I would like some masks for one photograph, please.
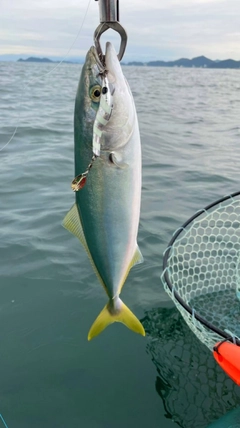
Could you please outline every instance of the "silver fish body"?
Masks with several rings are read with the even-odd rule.
[[[83,244],[89,256],[98,277],[107,292],[109,299],[108,303],[94,323],[89,333],[89,339],[97,335],[109,324],[116,321],[122,322],[135,331],[144,335],[144,329],[139,321],[123,303],[119,297],[123,285],[132,266],[142,261],[142,256],[137,245],[137,239],[140,211],[141,187],[141,145],[137,117],[133,98],[127,82],[122,72],[120,64],[113,46],[107,42],[105,60],[106,66],[104,70],[98,58],[95,47],[91,47],[88,53],[82,71],[76,98],[74,120],[75,152],[75,171],[76,177],[85,171],[93,156],[94,145],[98,140],[100,144],[99,156],[92,161],[92,166],[87,175],[86,185],[76,195],[76,204],[70,211],[64,221],[64,226],[77,235]],[[112,104],[106,114],[98,108],[105,105],[101,97],[106,96],[106,91],[111,91],[107,101],[111,100]],[[95,132],[100,132],[96,137]]]

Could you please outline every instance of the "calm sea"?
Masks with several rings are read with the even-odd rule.
[[[206,428],[208,424],[240,404],[240,391],[215,364],[209,350],[202,345],[186,326],[163,289],[160,278],[162,270],[162,255],[174,231],[196,211],[224,195],[239,190],[240,176],[240,72],[236,70],[150,68],[123,67],[133,92],[141,131],[143,155],[143,183],[141,216],[138,241],[145,260],[143,264],[132,269],[122,292],[123,300],[143,322],[147,332],[146,339],[138,336],[119,324],[112,325],[91,342],[86,341],[89,327],[107,301],[105,293],[94,274],[88,259],[79,241],[60,225],[75,200],[69,184],[74,177],[73,140],[73,120],[74,102],[81,66],[63,64],[49,74],[54,65],[42,64],[0,63],[0,150],[7,141],[18,124],[18,130],[13,140],[0,154],[0,413],[10,428],[146,428]],[[5,427],[0,417],[0,428]]]

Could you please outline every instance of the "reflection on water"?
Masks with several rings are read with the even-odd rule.
[[[147,312],[145,317],[142,321],[146,331],[151,340],[147,346],[147,352],[150,356],[157,369],[156,388],[157,391],[163,401],[166,413],[166,417],[171,419],[183,428],[204,428],[213,421],[218,419],[228,411],[239,405],[240,394],[240,390],[225,374],[215,362],[210,351],[197,339],[187,326],[176,308],[156,308]]]
[[[214,422],[206,428],[240,428],[240,407],[229,412],[218,420]]]

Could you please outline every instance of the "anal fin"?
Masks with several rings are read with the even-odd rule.
[[[136,249],[131,261],[129,265],[125,275],[119,287],[118,293],[120,294],[123,286],[129,273],[129,272],[133,266],[143,263],[144,259],[140,250],[137,244],[136,245]]]
[[[144,259],[140,250],[137,244],[137,247],[135,251],[134,255],[130,264],[130,266],[129,270],[135,265],[143,263]]]

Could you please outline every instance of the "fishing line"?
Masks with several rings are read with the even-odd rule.
[[[8,427],[2,415],[0,413],[0,418],[2,421],[5,427],[8,428]]]
[[[55,66],[48,72],[41,75],[34,79],[30,80],[30,83],[36,82],[42,78],[49,75],[58,68],[69,55],[79,36],[81,32],[86,19],[89,8],[90,8],[91,0],[89,0],[83,19],[78,32],[74,40],[66,54],[59,63]],[[19,127],[20,121],[20,111],[21,103],[20,101],[19,111],[17,121],[17,125],[13,133],[10,138],[5,145],[1,148],[0,147],[0,152],[9,145],[9,144],[13,139],[14,138]],[[28,88],[28,84],[23,87],[22,92],[22,94],[24,90]]]

